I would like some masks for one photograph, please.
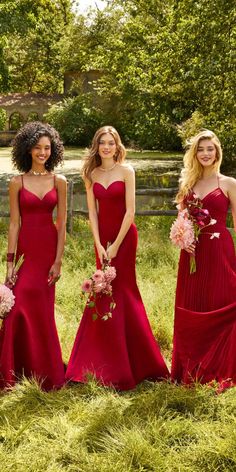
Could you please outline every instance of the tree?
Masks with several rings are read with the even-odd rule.
[[[8,89],[12,91],[29,91],[52,92],[63,91],[63,75],[61,55],[61,38],[66,35],[67,30],[72,22],[71,4],[71,0],[19,0],[18,2],[8,1],[2,2],[0,13],[0,23],[5,36],[4,59],[4,64],[8,71]],[[2,66],[1,71],[1,76],[4,69]]]
[[[107,102],[111,101],[113,122],[118,124],[128,139],[131,138],[143,145],[166,147],[168,143],[179,146],[179,142],[176,132],[176,126],[189,119],[196,110],[204,116],[205,123],[220,134],[225,146],[229,136],[224,135],[223,130],[230,127],[232,135],[230,154],[235,153],[235,85],[236,13],[234,0],[167,0],[163,2],[159,0],[115,0],[108,2],[108,8],[101,12],[95,12],[87,26],[86,31],[81,34],[74,26],[74,39],[79,34],[82,47],[75,56],[68,54],[72,65],[74,59],[80,68],[97,68],[105,72],[98,91]]]

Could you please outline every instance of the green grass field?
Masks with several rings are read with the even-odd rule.
[[[33,381],[26,380],[8,393],[0,393],[0,472],[65,472],[216,472],[236,471],[236,400],[235,389],[231,389],[220,395],[212,387],[196,385],[191,388],[178,387],[168,382],[155,383],[143,382],[133,391],[122,393],[100,386],[92,377],[86,385],[67,386],[57,392],[44,393]],[[172,219],[163,217],[137,218],[139,233],[139,247],[137,259],[137,270],[138,282],[154,333],[170,365],[173,324],[173,311],[178,252],[168,241],[169,227]],[[81,219],[76,221],[73,238],[68,236],[63,267],[63,275],[57,287],[56,319],[65,361],[67,361],[85,302],[84,297],[80,296],[80,284],[94,269],[93,245],[87,221]],[[6,244],[6,223],[1,223],[0,232],[1,276],[4,280]]]

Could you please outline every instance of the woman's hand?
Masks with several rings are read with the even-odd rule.
[[[7,271],[5,280],[5,284],[8,288],[12,289],[15,284],[17,279],[17,275],[14,271],[14,267],[13,264],[9,264],[7,267]]]
[[[51,266],[48,277],[48,285],[50,286],[54,284],[60,279],[61,275],[61,262],[53,262],[55,263]]]
[[[116,257],[119,247],[114,243],[110,245],[109,246],[107,249],[107,259],[110,260],[115,257]]]
[[[97,246],[96,247],[98,255],[101,265],[103,265],[104,260],[107,260],[108,258],[107,252],[106,251],[104,247],[101,244]]]
[[[189,248],[185,248],[185,251],[192,255],[196,254],[195,253],[196,244],[194,243],[192,243],[192,244],[187,247]]]

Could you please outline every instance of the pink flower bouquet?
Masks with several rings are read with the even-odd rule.
[[[0,319],[3,320],[11,310],[15,303],[15,297],[12,291],[13,285],[6,282],[5,284],[0,284]],[[22,264],[24,260],[24,255],[21,255],[16,264],[14,267],[14,273],[17,277],[17,273]]]
[[[101,319],[105,321],[112,317],[112,312],[116,305],[113,298],[112,291],[112,287],[111,283],[116,276],[116,268],[105,263],[101,270],[96,270],[89,279],[84,280],[82,286],[82,290],[85,294],[89,294],[87,302],[87,306],[93,309],[92,317],[94,321],[95,320],[100,317]],[[103,314],[98,311],[97,304],[97,300],[105,295],[111,299],[109,306],[109,310]]]
[[[9,288],[4,284],[0,284],[0,318],[3,319],[7,316],[5,315],[10,312],[15,303],[15,297],[13,294],[12,290]]]
[[[179,210],[178,216],[171,226],[170,234],[170,238],[173,244],[181,249],[187,249],[192,244],[196,244],[199,240],[199,235],[202,230],[207,227],[215,224],[217,221],[211,217],[208,210],[203,208],[203,202],[193,193],[189,193],[185,198],[183,202],[184,207],[183,211],[179,209],[179,204],[177,207]],[[196,272],[196,262],[194,253],[190,253],[190,273]],[[208,233],[204,234],[211,234],[210,239],[219,238],[220,234],[216,232]]]

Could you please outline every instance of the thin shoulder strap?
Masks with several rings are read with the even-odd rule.
[[[22,188],[24,188],[23,174],[21,174]]]
[[[219,176],[218,174],[217,177],[217,181],[219,190],[220,188],[220,183],[219,180],[220,182]]]
[[[54,186],[56,189],[56,176],[54,172]]]

